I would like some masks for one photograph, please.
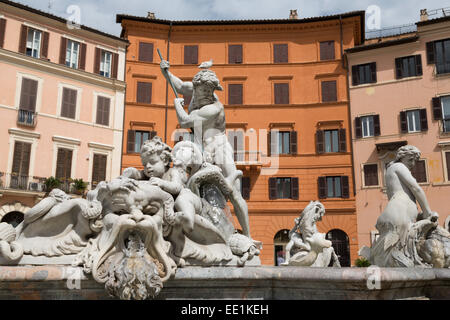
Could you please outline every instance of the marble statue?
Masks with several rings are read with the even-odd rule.
[[[383,267],[425,267],[446,268],[450,267],[450,233],[438,225],[438,214],[431,209],[424,192],[411,173],[416,161],[420,158],[420,152],[415,146],[408,145],[398,148],[395,160],[388,164],[385,176],[386,185],[389,202],[377,221],[376,227],[380,235],[370,248],[364,246],[360,251],[360,255],[369,260],[371,264]],[[420,205],[422,212],[418,211],[416,200]]]
[[[318,201],[311,201],[302,212],[299,217],[295,219],[295,224],[289,233],[290,240],[286,247],[286,256],[285,261],[280,265],[322,267],[328,267],[330,264],[335,267],[340,267],[339,261],[330,241],[325,239],[325,234],[318,232],[316,223],[321,220],[325,213],[325,209],[322,203]]]

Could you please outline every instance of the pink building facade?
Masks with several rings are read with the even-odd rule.
[[[439,223],[448,229],[450,210],[448,203],[450,196],[450,19],[448,17],[417,22],[417,32],[401,36],[397,39],[377,42],[347,50],[349,72],[351,121],[352,125],[354,169],[359,246],[370,246],[378,234],[374,225],[387,204],[384,176],[385,165],[395,159],[395,153],[399,146],[409,144],[418,147],[421,151],[421,159],[413,170],[413,174],[422,187],[426,194],[432,209],[440,214]]]
[[[61,188],[72,194],[71,179],[81,179],[89,183],[88,189],[93,187],[98,181],[107,180],[120,175],[124,109],[125,85],[124,81],[126,41],[84,26],[74,26],[63,19],[13,2],[1,0],[0,5],[0,85],[2,89],[0,95],[0,140],[3,155],[0,159],[0,221],[19,220],[21,215],[44,196],[44,180],[49,177],[55,177],[63,182]]]

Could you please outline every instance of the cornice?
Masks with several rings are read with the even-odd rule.
[[[16,128],[10,128],[9,130],[8,128],[8,133],[11,134],[18,136],[26,137],[27,138],[40,139],[41,134],[40,133],[27,131]]]

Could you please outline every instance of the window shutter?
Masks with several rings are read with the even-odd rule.
[[[408,131],[407,120],[407,116],[405,111],[401,111],[403,112],[400,112],[400,121],[401,133],[407,133]]]
[[[100,74],[100,68],[101,56],[102,50],[98,48],[95,48],[94,68],[94,73],[96,74]]]
[[[57,160],[56,175],[55,173],[56,178],[63,180],[69,179],[71,176],[71,171],[72,159],[73,151],[68,149],[60,148],[59,147],[57,156]]]
[[[337,101],[337,96],[336,81],[334,80],[332,81],[323,81],[321,82],[322,92],[322,102],[330,102]]]
[[[286,44],[274,44],[273,48],[274,52],[274,63],[287,63],[288,61],[288,45]]]
[[[291,131],[290,134],[290,154],[293,155],[297,155],[298,153],[298,132],[296,131]]]
[[[196,45],[191,45],[189,46],[185,46],[184,49],[184,64],[198,64],[198,46]]]
[[[274,86],[275,104],[289,104],[289,84],[287,83],[275,83]]]
[[[434,97],[432,98],[432,102],[433,116],[434,120],[442,120],[443,118],[442,110],[441,101],[440,97]]]
[[[242,177],[242,182],[241,180],[242,186],[241,185],[242,190],[242,195],[243,199],[248,200],[250,199],[250,177]]]
[[[78,68],[81,70],[85,70],[86,64],[86,56],[87,46],[85,43],[81,43],[80,46],[80,51],[79,64]]]
[[[339,152],[346,152],[347,150],[346,145],[347,147],[346,136],[346,129],[339,129]]]
[[[141,42],[139,44],[139,61],[148,62],[153,62],[153,52],[154,50],[153,43],[149,43]]]
[[[446,159],[447,175],[447,181],[450,181],[450,152],[446,152],[445,155],[446,155]]]
[[[358,67],[359,66],[356,65],[352,66],[352,85],[355,86],[359,84],[359,78]]]
[[[229,45],[228,49],[228,62],[231,64],[239,64],[243,62],[243,57],[242,59],[243,54],[242,45]]]
[[[25,54],[26,52],[26,46],[28,31],[28,27],[22,24],[21,29],[19,44],[19,52]]]
[[[324,42],[320,42],[320,59],[321,61],[326,60],[334,60],[335,58],[335,50],[334,41],[326,41]]]
[[[241,84],[229,84],[228,89],[229,90],[228,95],[228,104],[231,105],[242,105],[243,103],[243,85]]]
[[[112,78],[117,79],[118,73],[118,67],[119,59],[119,55],[115,53],[113,53],[112,56]]]
[[[342,189],[342,198],[349,198],[349,180],[348,176],[343,176],[341,177]]]
[[[325,152],[324,134],[324,131],[322,130],[317,130],[316,133],[316,150],[318,154],[321,154]]]
[[[61,64],[65,65],[66,63],[66,59],[67,39],[63,37],[61,37],[60,50],[59,60],[59,64]]]
[[[378,184],[378,165],[376,164],[372,164],[368,165],[364,165],[363,169],[364,173],[364,185],[367,186],[377,186]]]
[[[420,109],[420,115],[421,131],[427,131],[428,129],[427,114],[427,110],[425,109]]]
[[[318,177],[318,196],[320,199],[324,199],[327,198],[327,192],[326,177]]]
[[[433,42],[427,42],[426,45],[427,63],[427,64],[431,64],[435,63],[435,43]]]
[[[267,156],[271,156],[271,152],[272,146],[271,139],[272,135],[271,131],[269,131],[267,137]]]
[[[71,119],[75,119],[76,110],[76,106],[77,92],[76,90],[65,88],[63,88],[63,93],[61,111],[61,116],[71,118]]]
[[[107,157],[106,155],[94,154],[93,166],[92,183],[93,185],[105,180],[106,180],[106,173]]]
[[[276,182],[276,178],[269,178],[269,198],[270,200],[274,200],[278,198]]]
[[[362,126],[361,119],[360,117],[356,117],[355,120],[355,134],[356,138],[362,138]]]
[[[31,151],[31,144],[23,142],[16,141],[14,147],[13,159],[12,172],[15,175],[24,176],[28,176]]]
[[[381,132],[380,127],[380,117],[379,115],[375,115],[373,116],[374,124],[374,136],[380,136]]]
[[[99,96],[97,98],[97,122],[95,123],[107,126],[109,125],[109,118],[110,100],[111,99]]]
[[[371,76],[371,83],[376,83],[377,81],[376,67],[376,63],[375,62],[370,64]]]
[[[135,148],[135,137],[136,131],[134,130],[128,130],[127,137],[127,153],[135,153],[134,146]]]
[[[0,18],[0,48],[2,48],[4,47],[4,43],[6,27],[6,19]]]
[[[31,151],[31,144],[29,143],[23,143],[22,150],[22,156],[21,163],[20,174],[23,176],[28,176],[29,172],[29,168]]]
[[[43,35],[41,51],[41,58],[46,59],[48,59],[49,40],[49,34],[48,32],[44,32]]]
[[[148,82],[138,82],[137,85],[137,103],[151,104],[152,94],[152,83]]]
[[[299,198],[299,179],[295,177],[296,178],[291,178],[291,199],[296,200],[300,199]]]
[[[157,131],[150,131],[149,138],[149,140],[153,139],[156,135],[157,137]]]
[[[37,90],[38,82],[34,80],[23,78],[22,82],[21,95],[19,107],[20,109],[25,110],[32,112],[35,112],[36,103],[37,95]]]
[[[415,56],[416,68],[416,74],[417,76],[421,76],[423,74],[421,58],[421,55],[417,55]]]
[[[395,59],[396,75],[396,79],[401,79],[402,77],[402,60],[401,58],[397,58]]]

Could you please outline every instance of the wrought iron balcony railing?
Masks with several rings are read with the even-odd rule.
[[[20,125],[32,127],[35,127],[36,125],[36,113],[31,111],[19,109],[18,112],[17,124]]]

